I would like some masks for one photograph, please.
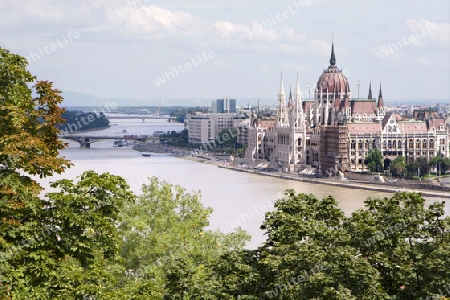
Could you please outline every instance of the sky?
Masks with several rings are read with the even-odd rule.
[[[353,97],[358,97],[358,81],[360,97],[366,97],[370,81],[376,96],[381,82],[385,102],[418,99],[429,101],[450,98],[450,1],[444,0],[288,0],[224,0],[218,1],[192,0],[0,0],[0,46],[28,58],[30,71],[39,79],[53,81],[55,86],[64,92],[75,92],[102,98],[124,98],[161,100],[168,105],[175,99],[211,99],[227,97],[252,101],[259,99],[277,99],[281,72],[286,90],[293,86],[298,72],[303,99],[308,99],[324,69],[328,68],[332,41],[334,41],[337,65],[347,76]]]

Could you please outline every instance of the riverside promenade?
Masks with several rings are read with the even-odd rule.
[[[369,182],[365,181],[350,180],[344,179],[344,180],[333,178],[320,178],[294,175],[292,174],[276,172],[267,172],[231,165],[218,165],[219,168],[224,168],[236,171],[249,173],[276,178],[288,180],[292,180],[306,182],[316,184],[325,184],[339,187],[363,189],[368,190],[393,193],[398,192],[415,192],[420,193],[424,196],[435,197],[442,197],[450,199],[450,189],[439,191],[428,189],[420,189],[410,188],[404,185],[400,186]]]
[[[192,160],[197,162],[216,165],[218,167],[240,172],[244,172],[262,176],[266,176],[286,180],[292,180],[316,184],[324,184],[339,187],[362,189],[374,191],[393,193],[398,192],[416,192],[428,197],[437,197],[450,199],[450,188],[433,185],[426,185],[418,186],[417,184],[391,183],[381,183],[359,180],[354,180],[342,179],[335,177],[330,178],[326,177],[315,177],[293,174],[278,172],[271,172],[259,170],[224,161],[223,157],[218,157],[208,152],[193,154],[189,150],[161,144],[142,144],[134,149],[138,151],[145,151],[159,153],[166,153],[184,159]]]

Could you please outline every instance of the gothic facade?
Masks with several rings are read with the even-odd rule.
[[[334,47],[332,43],[330,65],[323,72],[316,85],[313,102],[302,100],[298,75],[293,97],[290,90],[287,103],[282,78],[280,80],[276,119],[272,120],[253,119],[250,124],[246,157],[247,163],[256,165],[266,162],[270,167],[287,172],[297,172],[308,167],[315,167],[317,174],[324,176],[348,171],[357,172],[367,171],[363,161],[371,149],[376,148],[380,149],[385,159],[385,168],[389,167],[390,162],[397,156],[402,155],[409,161],[422,157],[430,158],[437,155],[449,157],[449,133],[443,118],[431,117],[424,121],[410,120],[403,120],[401,116],[386,114],[380,83],[378,99],[372,97],[371,83],[366,99],[352,99],[349,84],[345,75],[336,65]]]

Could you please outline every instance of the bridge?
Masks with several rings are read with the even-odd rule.
[[[65,135],[58,137],[64,139],[68,139],[76,141],[80,143],[80,147],[85,148],[90,148],[90,144],[100,140],[108,139],[115,140],[135,140],[143,142],[149,141],[155,143],[159,143],[159,138],[153,136],[145,135],[75,135],[69,134],[71,135]]]
[[[169,120],[169,122],[176,119],[176,117],[167,116],[153,115],[134,115],[118,114],[114,114],[108,113],[110,114],[105,114],[105,117],[110,120],[113,119],[141,119],[143,123],[147,119],[165,119]]]

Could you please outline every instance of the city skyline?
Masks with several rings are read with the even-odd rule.
[[[225,1],[218,4],[198,1],[173,1],[169,2],[140,0],[126,1],[77,1],[65,3],[49,0],[30,1],[27,6],[8,0],[0,4],[0,19],[4,28],[0,45],[27,58],[30,62],[29,70],[39,78],[54,81],[57,88],[65,92],[76,92],[100,98],[167,99],[215,99],[229,96],[238,99],[276,99],[279,75],[282,71],[287,90],[294,83],[298,71],[304,100],[308,98],[308,84],[311,84],[311,95],[323,69],[327,68],[333,38],[335,46],[337,65],[348,78],[353,97],[366,98],[370,81],[374,91],[381,81],[385,101],[410,100],[449,100],[450,83],[450,4],[442,1],[412,1],[402,6],[386,1],[313,1],[263,1],[256,5],[250,1]]]

